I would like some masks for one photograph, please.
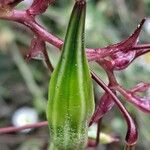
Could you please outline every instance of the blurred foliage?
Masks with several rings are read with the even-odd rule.
[[[34,37],[33,33],[23,26],[17,23],[0,20],[0,127],[8,126],[12,124],[11,121],[12,116],[16,109],[25,106],[34,107],[39,114],[40,120],[45,120],[45,107],[47,96],[47,89],[49,81],[49,73],[44,62],[37,60],[33,60],[27,63],[24,59],[28,51],[31,39]],[[93,48],[106,46],[110,44],[115,43],[129,36],[134,30],[143,17],[147,17],[150,16],[150,0],[133,0],[135,1],[127,0],[89,0],[88,3],[86,23],[86,43],[87,47],[93,47]],[[64,39],[65,33],[73,3],[73,0],[61,0],[55,2],[44,14],[37,18],[41,25],[45,26],[47,30]],[[149,82],[150,66],[150,54],[149,54],[137,60],[127,69],[121,72],[116,72],[119,83],[129,88],[142,81]],[[39,139],[31,138],[32,137],[39,137],[36,135],[48,135],[47,128],[42,128],[33,131],[24,136],[23,140],[14,140],[14,142],[9,142],[10,136],[0,136],[0,149],[5,150],[15,149],[22,150],[26,150],[31,149],[35,150],[42,149],[43,145],[47,143],[48,139],[40,136],[40,139],[45,139],[38,142]],[[115,133],[122,138],[122,143],[112,146],[108,145],[107,148],[112,150],[112,148],[120,149],[126,134],[126,125],[116,107],[104,118],[103,123],[102,130],[108,133]],[[140,134],[137,149],[143,149],[148,150],[150,141],[149,137],[150,129],[150,121],[149,116],[136,110],[133,106],[123,101],[122,101],[137,122],[138,127]],[[54,47],[47,43],[47,47],[52,64],[55,66],[59,58],[60,52]],[[150,23],[147,22],[140,37],[140,42],[145,43],[150,43]],[[107,83],[106,73],[101,68],[101,67],[94,63],[90,63],[90,65],[101,78]],[[95,83],[95,99],[98,100],[102,93]],[[19,134],[13,134],[13,138],[22,137],[22,134],[18,133]],[[20,4],[18,8],[24,8],[26,4]],[[26,145],[32,145],[33,148],[26,147]],[[29,136],[30,140],[27,140]]]

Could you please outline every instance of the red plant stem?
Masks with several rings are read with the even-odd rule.
[[[43,51],[44,59],[45,57],[45,62],[47,66],[47,67],[51,73],[52,72],[53,72],[54,69],[48,56],[48,54],[46,50],[46,46],[44,44],[45,47]]]
[[[62,40],[56,36],[51,33],[50,33],[40,25],[36,22],[34,18],[28,15],[26,11],[18,10],[14,10],[10,12],[9,11],[9,15],[1,15],[0,13],[0,19],[2,19],[10,21],[14,21],[18,23],[20,23],[30,28],[31,30],[32,31],[37,35],[41,37],[44,41],[46,41],[59,49],[61,49],[63,45],[63,40]],[[88,50],[87,48],[87,53],[91,54],[91,51],[95,51],[94,49],[90,48]]]
[[[93,79],[108,93],[109,93],[112,98],[120,110],[124,117],[127,123],[128,129],[126,137],[126,141],[128,144],[132,144],[131,145],[136,143],[138,137],[138,133],[135,125],[134,122],[128,112],[119,100],[114,94],[101,79],[93,72],[91,72],[92,76]]]
[[[135,59],[138,57],[147,53],[150,52],[150,49],[141,49],[137,51]]]
[[[10,127],[0,128],[0,134],[8,133],[20,131],[25,129],[36,128],[43,127],[48,125],[48,122],[46,121],[42,121],[44,122],[41,122],[33,124],[26,125],[19,127]]]
[[[60,49],[62,47],[63,43],[63,41],[57,37],[48,32],[48,31],[38,24],[33,17],[28,15],[26,11],[18,10],[14,10],[9,13],[10,14],[3,16],[5,15],[0,15],[0,19],[3,19],[17,22],[22,24],[30,28],[36,35],[40,36],[43,40],[48,42],[55,46],[56,47]]]
[[[141,45],[137,45],[132,48],[132,50],[145,49],[150,49],[150,44],[139,44]]]
[[[11,11],[5,15],[0,13],[0,19],[8,20],[17,22],[22,24],[30,28],[36,35],[40,36],[43,40],[48,42],[59,49],[61,49],[63,45],[63,40],[62,40],[56,36],[51,33],[50,33],[35,21],[35,18],[33,16],[29,16],[29,15],[26,11],[22,10],[13,10]],[[89,61],[96,60],[100,60],[98,59],[103,58],[119,51],[121,50],[119,49],[113,49],[105,47],[106,48],[95,48],[97,49],[87,48],[86,50],[87,56]],[[148,49],[150,48],[150,44],[141,44],[143,45],[138,45],[132,48],[131,50],[138,50],[139,48],[142,49]]]

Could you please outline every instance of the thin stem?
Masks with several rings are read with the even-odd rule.
[[[138,57],[147,53],[150,52],[150,48],[148,49],[142,49],[137,51],[135,59]]]
[[[102,117],[98,122],[97,126],[97,130],[96,141],[95,146],[98,146],[100,142],[100,137],[101,127]]]
[[[47,32],[49,31],[45,31],[47,30],[45,29],[34,20],[26,20],[27,24],[23,24],[27,26],[34,32],[43,39],[43,40],[48,42],[59,49],[61,49],[63,44],[63,41],[57,37],[53,35],[54,34]]]
[[[131,50],[135,50],[146,49],[150,49],[150,44],[142,44],[134,46]]]
[[[57,37],[47,31],[40,25],[36,22],[34,18],[28,15],[26,11],[18,10],[14,10],[10,12],[9,11],[9,15],[0,15],[0,19],[3,19],[17,22],[22,24],[30,28],[35,34],[40,36],[43,40],[48,42],[58,48],[61,49],[62,45],[63,45],[63,41]]]
[[[127,101],[133,104],[137,107],[142,111],[145,112],[150,113],[150,110],[149,99],[144,98],[137,96],[132,92],[125,89],[119,85],[113,88],[115,89],[119,92],[125,97]]]
[[[53,72],[54,69],[48,56],[48,54],[46,50],[46,48],[43,49],[44,59],[45,57],[45,62],[50,72]]]
[[[138,136],[137,130],[133,120],[132,119],[128,112],[119,100],[115,95],[107,86],[95,73],[91,71],[92,77],[107,93],[109,93],[112,98],[118,107],[120,111],[123,115],[126,121],[128,128],[127,134],[126,136],[126,140],[128,144],[135,144],[137,140]]]
[[[0,134],[9,133],[13,132],[17,132],[25,129],[36,128],[43,127],[48,125],[48,122],[46,121],[42,121],[44,122],[41,122],[33,124],[26,125],[19,127],[10,127],[0,128]]]

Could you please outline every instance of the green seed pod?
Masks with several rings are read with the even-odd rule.
[[[57,66],[52,74],[49,86],[49,94],[47,112],[47,116],[50,130],[50,134],[51,142],[50,150],[80,150],[84,149],[87,143],[87,136],[88,124],[91,117],[93,113],[94,107],[94,103],[93,90],[91,78],[89,69],[88,64],[85,53],[84,34],[85,20],[86,8],[86,4],[84,0],[76,1],[76,2],[72,12],[66,35],[61,57],[59,62]]]

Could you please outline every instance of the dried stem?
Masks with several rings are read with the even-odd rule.
[[[46,50],[46,48],[43,49],[43,53],[45,60],[45,62],[50,72],[53,72],[54,69],[48,56],[48,54]]]

